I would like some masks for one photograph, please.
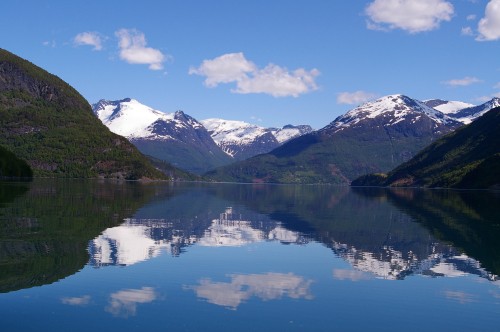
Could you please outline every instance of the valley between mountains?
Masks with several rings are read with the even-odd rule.
[[[480,105],[437,99],[421,101],[402,94],[389,95],[363,104],[338,117],[324,127],[316,130],[305,124],[288,124],[280,128],[267,128],[237,120],[213,118],[197,120],[183,111],[168,113],[151,108],[134,99],[109,100],[103,99],[91,105],[75,90],[59,78],[5,50],[0,51],[0,177],[68,177],[87,178],[197,180],[257,183],[348,184],[403,186],[433,186],[479,188],[490,188],[500,185],[498,161],[500,155],[499,130],[500,98],[494,98]],[[433,171],[424,176],[414,158],[423,159],[422,152],[427,156],[425,168]],[[394,174],[404,174],[404,181],[393,178]],[[413,165],[402,173],[403,165]],[[453,159],[453,165],[443,162]]]

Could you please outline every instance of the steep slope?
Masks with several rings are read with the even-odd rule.
[[[443,135],[459,127],[460,123],[418,101],[402,95],[390,95],[362,105],[337,118],[329,125],[318,131],[293,139],[269,153],[207,173],[208,177],[221,181],[297,183],[333,183],[348,184],[353,179],[364,174],[389,170],[414,156],[421,149]]]
[[[90,106],[80,94],[66,83],[57,77],[7,51],[0,49],[0,144],[12,151],[20,158],[26,160],[33,170],[35,176],[64,177],[106,177],[132,179],[149,178],[165,178],[163,174],[156,170],[139,151],[125,139],[112,133],[93,116]]]
[[[433,143],[422,151],[409,161],[401,165],[389,173],[387,177],[381,176],[364,177],[353,181],[353,185],[413,186],[436,187],[479,188],[500,187],[500,106],[488,112],[469,125],[465,126]]]
[[[112,101],[102,100],[92,106],[95,115],[113,132],[129,139],[142,153],[170,163],[182,169],[199,174],[216,167],[230,163],[233,159],[224,153],[215,143],[203,125],[193,118],[181,111],[168,114],[153,109],[133,99],[127,98],[122,100]]]
[[[266,128],[241,121],[228,120],[213,118],[201,121],[219,147],[226,153],[232,157],[237,161],[244,160],[257,155],[269,152],[291,139],[312,131],[311,127],[306,125],[298,126],[288,125],[282,128]]]

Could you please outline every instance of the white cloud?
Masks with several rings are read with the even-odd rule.
[[[362,91],[357,91],[353,92],[342,92],[337,95],[337,103],[340,104],[360,104],[376,98],[378,95],[373,93]]]
[[[102,38],[99,33],[95,32],[84,32],[77,34],[74,39],[74,41],[75,45],[79,46],[83,45],[94,46],[93,50],[99,51],[102,50],[102,42],[103,42]]]
[[[479,34],[476,40],[481,41],[491,41],[500,39],[500,0],[490,0],[486,7],[485,16],[478,22],[478,30]]]
[[[211,60],[204,60],[198,68],[191,67],[189,70],[189,74],[195,74],[207,77],[205,78],[204,84],[209,87],[215,87],[220,83],[229,83],[242,80],[246,77],[248,73],[256,71],[257,67],[251,62],[246,59],[242,53],[230,53],[215,58]]]
[[[474,34],[472,28],[470,27],[463,27],[461,30],[461,34],[465,36],[472,36]]]
[[[499,82],[492,87],[495,89],[500,89],[500,82]]]
[[[297,97],[301,94],[318,89],[314,78],[319,75],[319,71],[315,69],[308,71],[302,68],[297,69],[291,72],[287,69],[271,63],[261,69],[257,67],[254,63],[246,59],[243,53],[229,53],[210,60],[204,60],[198,68],[191,67],[188,74],[195,74],[207,77],[203,83],[209,87],[215,87],[221,83],[236,83],[236,88],[230,92],[243,94],[256,93],[263,93],[271,95],[275,97],[283,97],[290,96]]]
[[[450,2],[443,0],[375,0],[368,5],[365,10],[365,14],[369,17],[367,24],[368,28],[374,30],[400,29],[405,30],[411,33],[416,33],[433,30],[439,27],[441,21],[450,21],[454,11],[454,7]]]
[[[444,84],[452,86],[469,86],[469,85],[477,83],[482,82],[481,80],[475,77],[463,77],[465,78],[458,79],[454,79],[442,82],[444,83]]]
[[[470,16],[469,14],[466,18],[467,21],[471,21],[476,19],[476,15],[472,14]]]
[[[146,47],[147,43],[144,33],[141,32],[134,29],[120,29],[114,34],[119,38],[120,58],[123,60],[131,64],[147,64],[151,70],[163,70],[163,64],[170,56],[165,55],[159,50],[150,47]]]

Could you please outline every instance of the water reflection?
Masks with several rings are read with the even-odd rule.
[[[385,330],[396,330],[403,326],[416,330],[496,330],[498,326],[500,255],[500,199],[496,193],[422,190],[350,189],[345,187],[248,185],[102,183],[89,181],[47,181],[19,185],[14,191],[0,185],[0,293],[0,308],[3,313],[2,328],[6,330],[31,330],[35,321],[39,329],[50,331],[69,330],[86,331],[104,327],[110,330],[154,329],[159,326],[174,330],[330,330],[334,326],[341,330],[367,330],[375,326]],[[359,307],[365,308],[359,320]]]
[[[291,231],[283,227],[281,222],[273,220],[263,215],[257,215],[244,209],[240,211],[232,207],[226,207],[217,219],[207,220],[211,214],[207,216],[202,213],[194,218],[201,224],[207,225],[205,229],[201,228],[190,229],[190,223],[183,224],[181,219],[174,218],[170,219],[155,219],[127,218],[122,225],[105,230],[102,234],[89,243],[90,265],[97,267],[112,265],[130,265],[156,257],[162,252],[176,256],[182,252],[182,248],[195,244],[207,247],[236,247],[264,241],[276,241],[289,244],[293,243],[300,244],[308,243],[307,237],[297,232]]]
[[[126,318],[130,316],[135,316],[137,312],[137,308],[138,304],[143,304],[152,302],[157,299],[158,295],[153,287],[143,287],[140,289],[127,289],[121,290],[110,295],[109,305],[105,309],[105,311],[110,313],[114,316]]]
[[[148,186],[133,184],[115,184],[92,182],[39,181],[30,184],[0,185],[0,216],[3,222],[0,226],[0,291],[4,292],[52,282],[77,272],[88,262],[91,266],[132,265],[165,254],[176,256],[183,254],[190,246],[235,247],[264,242],[304,245],[311,242],[319,242],[332,250],[333,254],[349,263],[354,270],[333,270],[333,277],[339,280],[362,280],[369,278],[401,280],[413,275],[424,275],[434,277],[453,277],[476,275],[495,282],[500,269],[500,235],[498,194],[483,192],[458,192],[450,191],[369,189],[319,186],[169,185],[159,184]]]
[[[89,295],[83,295],[85,296],[77,297],[65,297],[61,298],[61,302],[64,304],[65,304],[73,306],[84,306],[89,304],[91,299],[91,296]]]
[[[297,275],[290,273],[285,274],[281,273],[268,273],[264,274],[239,274],[229,275],[230,282],[215,282],[209,279],[201,279],[198,285],[184,287],[194,291],[198,297],[206,300],[207,302],[231,309],[236,310],[239,305],[252,297],[256,297],[262,300],[266,301],[279,299],[283,297],[288,297],[294,299],[312,299],[313,295],[311,294],[310,287],[313,281]]]
[[[204,196],[220,199],[214,209],[211,199],[205,198],[207,206],[199,208],[202,212],[189,218],[204,227],[193,227],[193,221],[184,224],[182,218],[144,219],[127,219],[124,224],[107,230],[90,244],[91,264],[95,266],[112,265],[130,265],[159,255],[161,251],[178,256],[186,246],[194,245],[218,247],[231,246],[241,246],[264,241],[277,241],[287,244],[305,244],[311,241],[321,242],[356,269],[350,272],[334,271],[333,276],[338,279],[361,280],[370,277],[394,280],[400,280],[412,275],[424,275],[434,277],[450,277],[474,275],[493,281],[498,279],[497,275],[485,269],[478,259],[469,256],[460,248],[461,244],[442,240],[428,231],[427,226],[431,223],[442,223],[441,219],[454,217],[454,222],[464,228],[471,216],[484,222],[489,222],[471,209],[457,203],[457,210],[450,208],[449,201],[457,200],[458,193],[446,192],[445,200],[431,191],[425,191],[429,196],[426,208],[435,211],[434,205],[449,207],[437,218],[429,219],[413,217],[417,213],[422,213],[421,203],[412,206],[418,193],[413,190],[399,190],[371,189],[352,191],[345,188],[278,186],[255,187],[243,186],[210,186],[202,190]],[[162,201],[163,209],[174,210],[176,215],[183,215],[190,207],[189,202],[194,198],[184,191],[183,198],[177,197],[174,206],[167,201]],[[484,237],[475,227],[471,235],[480,238]],[[402,198],[409,199],[402,207]]]
[[[474,295],[463,291],[453,291],[449,290],[451,291],[446,291],[444,292],[444,296],[448,299],[455,301],[461,304],[465,304],[470,303],[477,301],[477,296]]]
[[[89,241],[108,228],[122,223],[124,218],[129,217],[139,208],[156,196],[168,197],[171,188],[140,185],[132,183],[115,183],[94,181],[62,180],[38,180],[31,183],[0,182],[0,293],[52,283],[75,273],[82,269],[90,258],[86,249]]]

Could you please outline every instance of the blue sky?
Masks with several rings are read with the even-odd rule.
[[[500,94],[500,0],[358,0],[354,1],[308,0],[256,0],[227,1],[223,0],[135,1],[85,1],[3,0],[0,27],[0,46],[57,75],[72,85],[91,103],[104,99],[134,98],[147,105],[167,113],[182,110],[199,120],[216,117],[253,123],[264,126],[282,126],[286,124],[309,124],[318,129],[364,101],[390,94],[401,93],[420,100],[435,98],[463,101],[478,104]]]

